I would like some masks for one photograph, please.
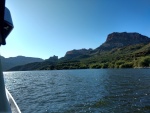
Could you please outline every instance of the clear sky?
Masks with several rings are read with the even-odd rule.
[[[6,0],[6,6],[10,9],[13,20],[14,25],[14,29],[8,37],[6,41],[7,42],[6,46],[1,47],[1,55],[5,57],[12,57],[20,55],[32,57],[37,57],[45,59],[49,58],[51,56],[55,55],[59,56],[59,58],[64,56],[67,51],[74,49],[91,48],[95,49],[106,41],[107,35],[113,32],[137,32],[150,37],[150,0]]]

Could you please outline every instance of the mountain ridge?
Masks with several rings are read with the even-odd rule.
[[[110,34],[107,37],[106,41],[101,45],[95,49],[87,49],[71,50],[66,52],[65,56],[57,60],[57,62],[50,62],[46,61],[39,63],[41,64],[37,64],[32,69],[34,70],[39,69],[37,70],[41,70],[66,69],[75,69],[94,68],[103,68],[110,67],[108,68],[121,67],[130,67],[148,66],[148,64],[147,63],[143,64],[141,63],[145,62],[145,58],[144,60],[145,56],[147,61],[150,65],[150,38],[148,37],[135,32],[134,33],[120,32],[122,33],[114,32]],[[34,63],[32,64],[28,64],[22,67],[24,67],[25,68],[19,67],[11,69],[9,70],[18,70],[16,69],[22,70],[20,69],[26,70],[26,67],[33,65],[34,65]],[[39,65],[39,67],[37,66],[38,65]]]
[[[43,59],[39,58],[31,57],[19,56],[6,58],[2,56],[1,57],[1,61],[4,72],[5,71],[13,67],[20,65],[24,65],[30,63],[36,62],[40,62],[45,61]]]

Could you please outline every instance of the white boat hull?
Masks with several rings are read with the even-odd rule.
[[[12,113],[21,113],[21,112],[17,104],[12,96],[8,90],[6,88],[6,95],[11,108]]]

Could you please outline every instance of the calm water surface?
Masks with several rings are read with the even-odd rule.
[[[22,113],[85,113],[83,112],[92,113],[150,113],[150,69],[97,69],[89,70],[70,70],[48,71],[34,71],[12,72],[4,72],[6,86],[13,96],[21,109]]]

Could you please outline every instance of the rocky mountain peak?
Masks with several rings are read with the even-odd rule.
[[[120,47],[132,45],[144,43],[148,43],[150,42],[150,38],[148,37],[135,32],[131,33],[124,32],[118,33],[120,32],[114,32],[110,34],[109,34],[106,40],[106,42],[102,44],[102,45],[97,48],[99,51],[112,50],[110,49],[116,48],[120,48]]]
[[[139,43],[143,42],[150,41],[150,39],[149,38],[145,36],[135,32],[134,33],[120,32],[122,33],[115,32],[110,34],[109,34],[107,38],[106,42],[119,42],[126,43],[124,42],[128,43],[126,42],[131,43],[135,44],[133,43]]]

